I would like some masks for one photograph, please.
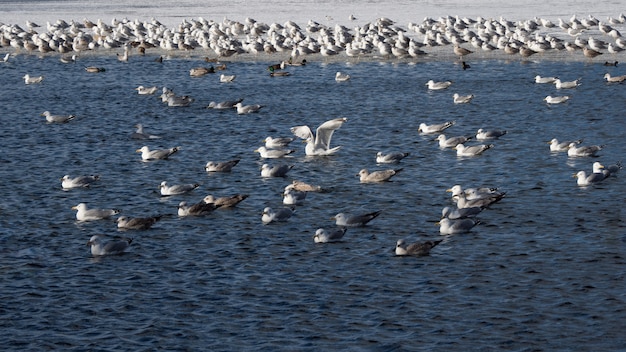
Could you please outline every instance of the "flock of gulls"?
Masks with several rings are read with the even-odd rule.
[[[353,29],[338,25],[333,28],[311,21],[303,28],[293,22],[266,25],[249,18],[243,23],[227,20],[216,22],[201,19],[184,21],[176,28],[167,28],[154,19],[149,22],[114,20],[110,25],[97,21],[47,23],[44,27],[28,22],[25,29],[17,25],[0,25],[0,47],[12,48],[14,55],[59,53],[65,62],[74,62],[84,52],[119,48],[123,53],[115,53],[119,61],[128,62],[135,55],[143,55],[150,49],[161,49],[167,52],[200,50],[217,55],[213,66],[190,69],[189,76],[200,76],[228,69],[219,60],[236,55],[285,52],[290,59],[267,67],[271,76],[288,76],[285,67],[306,65],[308,55],[361,57],[372,55],[381,58],[407,58],[428,56],[428,48],[449,47],[465,69],[470,68],[464,58],[478,51],[500,51],[525,57],[549,51],[579,52],[587,58],[592,59],[605,53],[616,54],[626,48],[626,42],[615,27],[626,23],[624,15],[602,22],[591,16],[579,19],[575,15],[567,21],[559,20],[558,24],[539,18],[520,22],[452,17],[425,20],[420,24],[410,24],[404,29],[385,17]],[[255,150],[261,159],[268,160],[260,169],[260,177],[286,177],[294,165],[282,162],[271,165],[269,161],[284,160],[297,151],[289,146],[295,140],[305,141],[304,154],[309,157],[334,157],[342,148],[331,144],[333,134],[349,123],[347,118],[339,117],[324,122],[313,129],[306,125],[290,127],[289,136],[265,138],[264,145]],[[454,235],[468,232],[481,223],[476,217],[483,211],[504,198],[506,193],[494,187],[470,188],[455,185],[449,189],[451,205],[443,208],[438,223],[441,235]],[[495,148],[496,141],[507,136],[507,130],[480,129],[472,136],[446,135],[448,129],[456,125],[456,121],[444,121],[436,124],[421,123],[417,133],[428,136],[443,149],[453,149],[460,158],[475,158]],[[282,209],[264,207],[260,219],[261,224],[289,221],[296,208],[304,203],[309,192],[322,192],[321,186],[294,180],[284,187]],[[127,230],[148,230],[164,216],[140,217],[120,216],[121,210],[88,208],[86,202],[73,206],[78,221],[97,221],[117,216],[117,228]],[[382,214],[379,210],[360,214],[337,213],[333,218],[337,227],[330,229],[318,228],[313,239],[315,243],[341,242],[349,227],[364,227]],[[206,195],[198,203],[179,202],[176,213],[180,217],[209,215],[218,209],[235,207],[249,197],[246,193],[220,197]],[[619,162],[606,166],[594,161],[591,172],[581,170],[574,175],[578,186],[591,186],[614,176],[622,168]],[[582,140],[568,141],[554,139],[549,142],[552,153],[567,152],[568,157],[595,157],[604,145],[582,145]],[[135,87],[138,95],[154,95],[170,107],[184,107],[194,103],[193,97],[175,94],[169,87]],[[88,243],[94,256],[124,253],[129,247],[133,239],[109,240],[103,235],[93,235]],[[442,239],[411,243],[399,238],[394,253],[399,256],[425,256],[440,243]],[[357,176],[361,183],[387,183],[403,171],[402,166],[374,171],[362,168]],[[234,110],[239,114],[257,113],[265,106],[259,104],[245,105],[241,100],[210,102],[206,108]],[[155,150],[145,145],[136,150],[143,162],[159,162],[175,155],[181,146]],[[65,190],[88,187],[99,180],[99,175],[64,176],[60,186]],[[193,192],[200,184],[169,184],[163,180],[158,188],[162,197],[172,197]],[[559,90],[575,89],[583,83],[578,79],[566,81],[556,77],[535,76],[536,84],[552,84]],[[378,165],[400,165],[411,153],[396,151],[385,153],[381,151],[374,158]],[[211,173],[233,172],[240,160],[207,161],[205,171]],[[76,115],[57,115],[45,110],[42,114],[48,123],[71,123]],[[454,86],[454,82],[430,80],[424,84],[428,90],[445,91]],[[136,131],[129,137],[146,142],[162,138],[145,132],[143,125],[136,125]],[[455,104],[470,104],[475,96],[455,93],[452,97]],[[24,84],[45,84],[44,77],[25,74]],[[548,104],[566,103],[570,96],[548,96],[543,99]],[[626,76],[611,76],[608,72],[603,78],[609,83],[622,83]],[[237,75],[221,73],[219,81],[226,84],[236,81]],[[349,74],[336,72],[336,82],[345,82],[351,79]],[[99,67],[86,67],[86,71],[95,73],[106,71]],[[558,39],[556,27],[569,39]],[[6,54],[4,62],[11,61],[11,54]],[[550,29],[552,35],[541,31]],[[605,65],[618,65],[607,61]]]

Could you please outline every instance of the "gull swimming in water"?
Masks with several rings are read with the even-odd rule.
[[[213,195],[208,195],[203,198],[203,202],[213,204],[217,207],[222,208],[231,208],[235,206],[250,196],[246,194],[236,194],[234,195],[215,198]]]
[[[24,75],[23,78],[26,84],[35,84],[43,82],[44,76],[31,76],[28,74]]]
[[[626,80],[626,75],[614,76],[612,76],[608,73],[607,72],[604,76],[604,78],[607,82],[612,83],[620,83]]]
[[[253,151],[259,153],[261,158],[282,158],[287,156],[295,152],[295,150],[287,149],[269,149],[264,146],[262,146]]]
[[[457,200],[462,193],[467,200],[471,200],[485,198],[491,198],[504,196],[506,192],[502,192],[495,188],[486,187],[474,188],[470,188],[464,189],[458,184],[445,191],[447,192],[451,192],[453,200]]]
[[[99,180],[100,176],[98,175],[89,175],[79,176],[72,178],[68,175],[64,175],[61,179],[62,183],[62,188],[65,189],[80,188],[89,187],[91,183],[95,182],[95,181]]]
[[[441,134],[435,139],[439,142],[439,146],[442,148],[454,148],[459,144],[461,144],[466,142],[472,139],[472,136],[467,137],[465,136],[457,136],[446,138],[445,134]]]
[[[236,104],[241,103],[242,103],[243,99],[244,98],[239,98],[241,99],[234,100],[230,100],[219,102],[213,102],[215,101],[210,102],[207,108],[219,110],[223,110],[232,109],[236,108]]]
[[[472,51],[467,49],[459,46],[458,44],[454,44],[453,52],[462,60],[463,57],[472,53],[474,52]]]
[[[267,148],[274,149],[286,148],[294,139],[295,138],[287,137],[278,137],[274,138],[270,136],[268,136],[262,141],[265,143],[265,147]]]
[[[465,145],[461,143],[456,145],[454,149],[456,149],[457,153],[457,156],[476,156],[480,155],[485,151],[494,147],[494,145],[492,144],[482,144],[470,146],[465,146]]]
[[[166,181],[162,181],[159,186],[159,189],[162,196],[180,195],[183,194],[188,193],[194,190],[200,186],[198,183],[192,184],[186,184],[168,185]]]
[[[347,81],[351,79],[351,76],[348,74],[344,74],[340,72],[336,72],[335,80],[338,82],[343,82]]]
[[[504,193],[489,197],[481,197],[468,199],[465,193],[461,193],[456,197],[458,197],[456,206],[460,209],[479,207],[487,207],[494,203],[500,201],[505,195]]]
[[[459,208],[454,208],[446,206],[442,210],[441,218],[447,218],[451,220],[463,219],[464,218],[474,217],[480,213],[485,208],[481,207]]]
[[[88,209],[86,203],[80,203],[72,208],[73,210],[77,210],[76,217],[77,221],[91,221],[98,220],[107,219],[111,217],[120,213],[120,210],[116,209]]]
[[[131,138],[134,139],[159,139],[162,137],[158,136],[149,134],[144,132],[143,125],[141,124],[136,124],[135,127],[136,127],[136,131],[135,132],[131,134]]]
[[[132,239],[103,241],[104,237],[100,235],[94,235],[87,243],[90,247],[91,254],[95,256],[111,255],[115,255],[124,253],[130,245],[132,243]]]
[[[429,90],[440,90],[447,89],[452,83],[451,81],[447,81],[435,82],[434,80],[430,80],[425,84],[427,85]]]
[[[231,172],[233,167],[237,165],[239,163],[240,159],[234,159],[229,161],[217,162],[209,161],[205,166],[205,170],[208,172]]]
[[[166,159],[170,156],[178,151],[181,147],[175,147],[167,149],[150,150],[148,146],[144,146],[135,152],[141,153],[142,161],[158,160],[162,160]]]
[[[287,173],[293,168],[293,165],[280,164],[275,166],[271,167],[267,164],[263,164],[261,168],[261,176],[265,178],[272,177],[286,177]]]
[[[555,85],[557,89],[568,89],[575,88],[580,85],[580,79],[579,79],[572,81],[561,81],[561,80],[557,78],[554,82]]]
[[[559,78],[557,77],[552,77],[554,76],[547,77],[543,77],[539,75],[535,76],[535,83],[542,84],[550,84],[554,83],[555,80]]]
[[[369,213],[354,215],[349,214],[345,213],[339,213],[330,219],[335,220],[336,226],[347,227],[357,227],[364,226],[371,221],[381,214],[381,211],[377,211]]]
[[[598,145],[584,146],[578,147],[576,143],[570,143],[567,150],[568,156],[573,157],[583,157],[596,156],[597,152],[603,149],[605,147],[602,145]]]
[[[322,190],[321,186],[317,185],[312,185],[301,181],[295,180],[293,180],[292,183],[294,189],[298,191],[307,192],[318,192]]]
[[[396,244],[395,251],[395,256],[425,256],[429,254],[431,249],[443,241],[441,240],[434,241],[416,242],[411,244],[407,244],[404,239],[399,239]]]
[[[398,173],[404,169],[401,168],[399,169],[391,169],[374,171],[370,173],[367,169],[363,169],[356,175],[360,177],[360,183],[372,183],[385,182],[390,180],[394,176]]]
[[[167,102],[168,106],[173,107],[185,107],[190,105],[194,100],[194,99],[189,96],[180,96],[172,95],[167,98]]]
[[[238,114],[242,115],[243,114],[255,113],[259,112],[263,105],[258,104],[246,105],[245,106],[240,102],[234,105],[236,109]]]
[[[53,115],[48,111],[44,111],[41,115],[41,116],[45,116],[47,122],[52,123],[65,123],[72,120],[77,116],[73,115]]]
[[[475,96],[471,94],[469,95],[459,95],[458,93],[454,93],[453,97],[453,101],[455,104],[459,104],[470,103],[471,101],[474,97]]]
[[[327,231],[323,228],[317,229],[315,234],[313,238],[315,243],[329,243],[341,241],[345,234],[348,228],[343,227],[335,229]]]
[[[283,204],[288,205],[301,205],[304,201],[306,199],[307,193],[306,191],[300,191],[296,190],[292,183],[285,187],[283,194]]]
[[[205,201],[189,205],[185,201],[181,201],[177,207],[178,208],[177,212],[179,217],[194,216],[198,216],[207,215],[213,212],[217,208],[215,204],[203,202]]]
[[[158,89],[158,87],[157,86],[147,87],[141,85],[134,89],[138,92],[139,95],[151,95],[155,94]]]
[[[125,216],[120,216],[117,220],[117,226],[119,229],[132,230],[146,230],[150,228],[157,222],[161,219],[162,216],[147,217],[141,218],[132,218]]]
[[[335,130],[339,129],[347,120],[347,118],[338,118],[329,120],[321,124],[317,129],[315,135],[308,126],[305,125],[292,127],[291,132],[298,137],[303,139],[306,141],[305,154],[308,156],[322,156],[331,155],[341,148],[341,145],[330,149],[330,144],[332,136]]]
[[[439,133],[450,127],[452,127],[455,123],[455,121],[447,121],[447,122],[436,124],[427,125],[426,123],[420,123],[419,127],[418,128],[418,133],[426,134],[430,134]]]
[[[477,130],[476,136],[475,136],[477,140],[486,140],[497,139],[506,134],[508,134],[506,130],[493,129],[495,130],[485,130],[481,128]]]
[[[478,222],[480,221],[467,218],[462,219],[452,220],[448,218],[443,218],[437,223],[440,227],[440,234],[445,235],[457,234],[466,233],[470,231],[473,227],[480,223]]]
[[[376,163],[382,164],[385,163],[399,163],[401,160],[410,155],[410,153],[406,152],[392,152],[385,154],[382,152],[378,152],[376,156]]]
[[[286,221],[291,217],[294,212],[291,208],[284,207],[275,211],[269,207],[265,207],[262,213],[262,217],[261,219],[264,224],[268,224],[272,222],[282,222]]]
[[[570,98],[570,96],[556,96],[554,97],[550,95],[547,95],[543,100],[547,102],[545,103],[552,104],[558,104],[563,103],[569,100]]]
[[[223,83],[227,83],[235,81],[236,75],[229,75],[221,74],[220,77],[220,82]]]
[[[561,152],[568,151],[569,149],[570,144],[574,143],[576,145],[582,143],[582,139],[577,140],[573,141],[568,141],[560,142],[555,138],[554,138],[548,143],[550,146],[550,151],[555,152]]]

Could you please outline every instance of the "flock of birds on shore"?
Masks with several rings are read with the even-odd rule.
[[[591,17],[579,20],[574,16],[568,23],[560,21],[559,27],[576,36],[576,40],[571,43],[549,36],[541,37],[537,29],[556,27],[548,21],[536,19],[517,23],[479,19],[473,20],[449,17],[436,20],[427,19],[420,25],[410,25],[408,29],[425,36],[422,44],[410,38],[390,20],[382,18],[363,27],[357,27],[353,33],[341,25],[332,29],[310,22],[304,32],[294,23],[264,25],[248,18],[244,24],[226,20],[220,23],[202,20],[185,21],[175,30],[166,29],[155,20],[142,23],[138,21],[116,21],[110,26],[100,21],[68,24],[62,21],[47,25],[47,33],[37,34],[38,25],[29,22],[27,31],[16,25],[3,25],[0,45],[14,48],[17,52],[81,52],[90,50],[123,48],[125,52],[117,57],[121,61],[128,61],[131,47],[143,54],[146,49],[157,47],[168,51],[175,50],[211,49],[221,58],[247,53],[291,52],[289,60],[268,67],[271,76],[279,75],[287,65],[305,65],[307,60],[295,61],[301,56],[317,53],[328,57],[343,52],[348,56],[372,54],[375,50],[383,57],[413,57],[427,54],[417,48],[452,45],[454,53],[461,60],[473,52],[459,46],[467,43],[486,51],[500,49],[526,56],[549,50],[581,50],[589,59],[601,55],[600,50],[608,47],[609,53],[618,53],[626,44],[616,29]],[[495,188],[464,188],[457,184],[449,189],[455,206],[442,209],[441,219],[438,223],[442,235],[466,233],[481,222],[475,218],[482,211],[505,197],[505,193]],[[305,125],[291,127],[293,137],[265,138],[265,145],[255,150],[262,159],[282,159],[295,152],[288,144],[297,139],[305,141],[305,156],[324,157],[335,155],[342,147],[330,145],[333,134],[349,121],[343,117],[326,121],[314,130]],[[478,130],[475,136],[445,136],[443,131],[455,125],[454,120],[436,124],[420,124],[418,132],[423,135],[437,135],[438,147],[455,149],[458,157],[475,157],[493,148],[494,144],[466,144],[472,140],[493,141],[507,135],[505,130]],[[264,208],[261,217],[262,224],[289,220],[297,206],[303,203],[308,192],[320,192],[323,188],[295,180],[284,188],[283,201],[286,207],[280,209]],[[338,214],[333,217],[337,226],[333,229],[318,228],[314,237],[315,243],[340,242],[349,227],[364,226],[382,213],[376,211],[363,214]],[[179,217],[207,215],[220,208],[234,207],[249,197],[245,193],[216,198],[209,194],[196,204],[179,203],[177,213]],[[621,169],[620,162],[606,167],[595,161],[589,174],[582,170],[574,175],[579,186],[589,186],[608,179]],[[550,152],[566,151],[569,157],[595,157],[604,146],[580,146],[582,140],[563,142],[554,139],[550,142]],[[94,256],[126,252],[132,240],[105,241],[103,235],[93,235],[88,243]],[[396,242],[395,255],[425,256],[443,240],[409,243],[402,239]],[[120,214],[118,209],[89,209],[84,202],[73,207],[78,221],[91,221],[111,218]],[[117,228],[129,230],[147,230],[160,220],[162,216],[139,218],[118,216]],[[389,181],[404,169],[395,168],[370,172],[363,168],[358,175],[361,183],[379,183]],[[207,108],[236,110],[238,114],[255,113],[264,107],[259,104],[243,105],[242,100],[209,103]],[[180,147],[152,150],[146,145],[137,150],[144,162],[152,162],[167,159],[179,151]],[[194,100],[190,96],[177,96],[170,88],[162,87],[159,98],[169,106],[189,106]],[[63,189],[84,188],[100,179],[97,175],[72,177],[65,175],[61,181]],[[174,196],[188,193],[198,188],[198,184],[170,185],[164,180],[159,186],[161,196]],[[580,80],[562,81],[557,77],[535,76],[537,84],[554,84],[557,89],[573,89],[581,85]],[[266,163],[261,168],[260,177],[285,177],[294,165],[280,164],[272,166]],[[240,160],[208,161],[205,167],[206,172],[231,172]],[[410,153],[404,152],[379,153],[375,156],[377,164],[399,164]],[[613,43],[604,43],[592,37],[582,45],[582,33],[593,28],[615,39]],[[48,123],[67,123],[74,119],[76,115],[54,115],[47,110],[42,113]],[[226,69],[225,65],[193,68],[189,75],[198,76]],[[429,90],[447,90],[454,82],[430,80],[425,84]],[[140,124],[130,138],[138,140],[153,140],[161,137],[146,133]],[[454,104],[470,104],[474,96],[454,93]],[[543,99],[550,105],[569,101],[569,96],[547,96]],[[158,88],[140,86],[136,88],[139,95],[156,95]],[[23,76],[25,84],[41,84],[45,76]],[[608,72],[603,78],[609,83],[622,83],[626,76],[611,76]],[[338,71],[334,79],[340,83],[350,80],[350,75]],[[236,75],[220,74],[220,82],[227,83],[236,81]],[[621,14],[618,18],[608,20],[612,24],[624,24],[626,20]],[[86,67],[88,72],[103,72],[104,68]],[[463,61],[463,70],[470,67]],[[8,53],[4,61],[11,59]],[[244,36],[245,40],[235,39]]]

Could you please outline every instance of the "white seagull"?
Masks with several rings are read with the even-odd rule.
[[[545,103],[552,104],[558,104],[563,103],[570,99],[570,96],[556,96],[554,97],[550,95],[547,95],[543,100],[547,102]]]
[[[141,153],[142,160],[145,161],[164,159],[166,159],[170,156],[178,151],[181,147],[175,147],[167,149],[150,150],[148,146],[144,146],[135,152]]]
[[[336,72],[335,80],[338,82],[343,82],[347,81],[351,79],[351,76],[348,74],[344,74],[340,72]]]
[[[315,243],[328,243],[341,241],[347,230],[347,228],[344,227],[335,229],[327,231],[323,228],[317,229],[315,234],[313,238]]]
[[[453,101],[455,104],[459,104],[470,103],[471,101],[474,97],[475,96],[471,94],[469,95],[459,95],[458,93],[454,93],[453,97]]]
[[[164,196],[179,195],[191,192],[200,186],[198,183],[192,184],[186,184],[168,185],[166,181],[162,181],[159,186],[160,193]]]
[[[293,127],[290,129],[292,133],[298,137],[303,139],[306,141],[305,154],[308,156],[320,156],[331,155],[338,151],[341,147],[341,145],[330,149],[330,144],[332,136],[335,130],[339,129],[347,120],[347,118],[336,118],[325,122],[318,127],[314,135],[311,129],[305,125]]]
[[[115,209],[88,209],[86,203],[80,203],[72,208],[73,210],[77,210],[76,217],[77,221],[90,221],[106,219],[110,218],[111,216],[119,214],[121,210]]]
[[[65,123],[73,119],[77,116],[73,115],[53,115],[48,111],[44,111],[41,115],[41,116],[45,116],[47,122],[52,123]]]
[[[112,240],[105,242],[103,240],[103,236],[99,235],[94,235],[86,244],[90,246],[91,254],[95,256],[112,255],[121,254],[125,252],[132,242],[132,239],[118,240]]]
[[[431,249],[437,245],[442,242],[442,240],[421,242],[416,242],[411,244],[407,244],[403,238],[397,241],[395,249],[395,256],[425,256],[429,254]]]
[[[455,121],[447,121],[447,122],[436,124],[427,125],[426,123],[420,123],[419,127],[418,128],[418,133],[426,134],[430,134],[439,133],[452,126],[455,124]]]
[[[451,81],[447,81],[435,82],[434,80],[430,80],[425,84],[427,85],[429,90],[442,90],[448,88],[452,83]]]
[[[61,179],[62,183],[62,188],[65,189],[80,188],[89,187],[91,183],[95,182],[95,181],[99,180],[100,176],[98,175],[89,175],[79,176],[72,178],[68,175],[64,175]]]

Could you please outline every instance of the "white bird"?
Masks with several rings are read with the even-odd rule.
[[[141,85],[134,89],[138,92],[139,95],[151,95],[155,94],[158,89],[157,86],[147,87]]]
[[[576,145],[582,143],[582,139],[577,140],[573,141],[568,141],[560,142],[555,138],[554,138],[548,143],[550,146],[550,151],[555,152],[559,152],[568,151],[569,147],[570,144],[575,143]]]
[[[454,149],[456,149],[457,153],[457,156],[476,156],[481,154],[485,151],[494,147],[494,145],[492,144],[482,144],[469,146],[465,146],[465,145],[461,143],[456,145]]]
[[[205,166],[205,170],[208,172],[231,172],[233,167],[237,165],[239,163],[240,159],[232,159],[234,160],[230,160],[221,162],[208,161],[206,165]]]
[[[457,195],[458,199],[456,204],[459,209],[479,207],[487,207],[499,201],[506,195],[503,193],[490,197],[475,197],[471,199],[467,198],[465,193],[460,193],[462,194]]]
[[[48,111],[44,111],[41,115],[41,116],[45,116],[47,122],[52,123],[65,123],[72,120],[77,116],[73,115],[53,115]]]
[[[346,226],[341,228],[334,229],[327,232],[324,228],[317,229],[315,234],[313,238],[315,243],[329,243],[341,241],[347,230]]]
[[[133,230],[146,230],[150,228],[157,222],[161,219],[162,216],[147,217],[141,218],[132,218],[125,216],[121,216],[116,220],[118,229]]]
[[[330,144],[332,136],[335,130],[339,129],[347,120],[347,118],[338,118],[329,120],[321,124],[317,129],[315,135],[308,126],[305,125],[293,127],[290,129],[292,133],[298,137],[303,139],[306,141],[305,154],[308,156],[320,156],[331,155],[338,151],[341,147],[341,145],[330,149]]]
[[[385,163],[399,163],[401,160],[410,155],[410,153],[406,152],[392,152],[385,154],[384,153],[379,151],[376,156],[376,163],[382,164]]]
[[[330,219],[335,220],[336,226],[347,227],[357,227],[364,226],[375,218],[381,214],[381,211],[377,211],[369,213],[354,215],[349,214],[345,213],[339,213]]]
[[[168,106],[173,107],[185,107],[190,105],[194,100],[194,99],[189,96],[179,96],[173,95],[168,97],[167,98],[167,102]]]
[[[208,106],[206,107],[209,108],[219,110],[223,110],[232,109],[236,108],[236,104],[243,102],[243,98],[239,98],[241,99],[234,100],[230,100],[218,102],[214,102],[214,101],[210,102]]]
[[[472,188],[463,189],[460,185],[456,184],[445,192],[452,192],[452,199],[457,201],[461,194],[468,200],[503,197],[506,192],[502,192],[495,188],[488,187]]]
[[[157,160],[161,160],[169,158],[173,154],[179,151],[181,147],[175,147],[167,149],[150,150],[148,146],[144,146],[141,148],[135,151],[142,154],[141,155],[143,161]]]
[[[601,173],[596,173],[592,172],[589,176],[585,171],[580,171],[573,175],[573,177],[577,179],[577,185],[580,186],[587,186],[598,183],[602,181],[606,178],[604,174],[600,172]]]
[[[186,201],[181,201],[177,207],[177,212],[178,216],[182,217],[191,216],[198,216],[207,215],[213,212],[217,208],[215,204],[209,203],[204,202],[204,201],[190,205],[188,205]]]
[[[403,238],[397,241],[395,249],[395,256],[425,256],[429,254],[431,249],[443,241],[441,240],[434,241],[416,242],[411,244],[407,244]]]
[[[91,254],[95,256],[111,255],[115,255],[124,253],[130,245],[132,243],[132,239],[116,240],[112,240],[105,242],[103,240],[103,236],[99,235],[94,235],[86,244],[90,246]]]
[[[282,164],[271,167],[267,164],[263,164],[261,168],[261,176],[266,178],[271,177],[286,177],[287,173],[292,169],[294,165],[290,165]]]
[[[447,88],[453,83],[450,81],[446,81],[436,82],[433,80],[429,80],[426,84],[430,90],[442,90]]]
[[[140,139],[138,140],[145,139],[159,139],[162,137],[158,136],[149,134],[145,132],[144,133],[144,128],[142,124],[136,124],[135,127],[136,127],[136,131],[135,132],[131,134],[131,139]]]
[[[282,158],[287,156],[295,152],[295,150],[287,149],[269,149],[264,146],[262,146],[253,151],[259,153],[261,158]]]
[[[221,74],[220,77],[220,82],[223,83],[233,82],[235,80],[236,76],[237,75],[229,75]]]
[[[419,127],[418,128],[418,133],[426,134],[430,134],[439,133],[452,126],[455,124],[455,121],[447,121],[447,122],[436,124],[427,125],[426,123],[420,123]]]
[[[291,217],[294,212],[291,208],[284,207],[275,211],[269,207],[265,207],[263,211],[261,219],[264,224],[268,224],[272,222],[282,222],[287,221]]]
[[[166,181],[162,181],[159,186],[159,189],[162,196],[180,195],[183,194],[188,193],[194,190],[200,186],[198,183],[192,184],[186,184],[168,185]]]
[[[552,104],[558,104],[563,103],[570,99],[570,96],[556,96],[554,97],[550,95],[547,95],[543,100],[547,102],[545,103]]]
[[[567,152],[569,157],[581,157],[596,156],[597,152],[603,149],[604,145],[598,145],[584,146],[578,147],[576,143],[570,143]]]
[[[116,209],[88,209],[86,203],[80,203],[72,208],[73,210],[77,210],[76,217],[77,221],[89,221],[107,219],[111,217],[120,213],[120,210]]]
[[[474,217],[480,213],[485,208],[481,207],[458,208],[456,207],[454,208],[446,206],[442,210],[441,218],[447,218],[453,220]]]
[[[287,137],[278,137],[274,138],[270,136],[268,136],[262,141],[265,143],[265,147],[269,149],[275,149],[286,148],[294,139],[295,138]]]
[[[385,182],[390,180],[394,176],[398,173],[404,169],[401,168],[399,169],[391,169],[374,171],[370,173],[367,169],[362,169],[357,175],[360,179],[360,183],[372,183]]]
[[[487,140],[496,139],[507,134],[506,130],[493,129],[495,130],[485,130],[481,128],[477,130],[476,136],[475,136],[477,140]]]
[[[479,223],[479,221],[467,218],[462,219],[452,220],[448,218],[443,218],[437,223],[440,227],[440,234],[444,235],[459,234],[468,232],[475,226]]]
[[[447,138],[444,134],[440,134],[436,139],[439,143],[440,148],[454,148],[459,144],[465,143],[466,142],[472,139],[472,136],[467,137],[465,136],[455,136]]]
[[[35,84],[43,82],[44,76],[35,76],[31,77],[29,74],[25,74],[23,77],[25,84]]]
[[[554,76],[547,77],[543,77],[539,75],[536,75],[535,78],[535,83],[543,84],[550,83],[550,84],[555,82],[554,81],[558,79],[558,77],[552,77]]]
[[[100,176],[98,175],[89,175],[79,176],[72,178],[68,175],[64,175],[61,179],[62,183],[62,188],[64,189],[81,188],[88,187],[95,181],[99,180]]]
[[[574,88],[580,85],[580,79],[579,79],[572,81],[561,81],[561,80],[557,78],[554,82],[555,85],[557,89],[569,89]]]
[[[237,111],[237,114],[243,114],[256,113],[260,111],[263,106],[263,105],[258,104],[246,105],[245,106],[240,102],[234,105]]]
[[[285,187],[283,194],[283,204],[288,205],[301,205],[306,198],[308,192],[296,190],[292,183]]]
[[[459,104],[470,103],[471,101],[474,97],[475,96],[471,94],[469,95],[459,95],[458,93],[454,93],[453,98],[453,100],[455,104]]]
[[[0,58],[0,62],[7,63],[5,62],[9,62],[10,57],[10,53],[7,53],[1,60]]]
[[[338,82],[343,82],[347,81],[351,79],[351,76],[348,74],[344,74],[340,72],[336,72],[335,80]]]
[[[626,81],[626,75],[614,76],[612,76],[608,73],[607,72],[604,76],[604,78],[607,82],[612,83],[619,83],[624,81],[625,79]]]

